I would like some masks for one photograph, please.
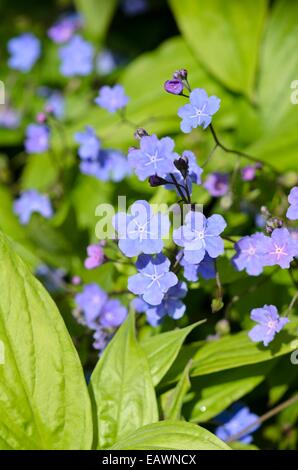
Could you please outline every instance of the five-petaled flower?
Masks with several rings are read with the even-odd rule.
[[[257,423],[250,430],[239,439],[240,442],[247,444],[251,443],[253,439],[251,434],[259,428],[259,424],[257,422],[259,417],[255,414],[251,412],[248,407],[239,406],[238,404],[234,404],[231,411],[225,411],[216,417],[216,421],[223,421],[222,425],[216,428],[215,434],[221,439],[226,442],[248,427],[255,423]]]
[[[136,265],[139,273],[128,278],[128,289],[135,294],[141,296],[144,301],[151,305],[159,305],[162,301],[167,291],[178,283],[178,278],[174,273],[169,271],[170,267],[170,260],[160,253],[154,257],[146,254],[141,254],[138,258]]]
[[[20,222],[23,224],[28,224],[33,213],[39,213],[44,217],[48,219],[52,217],[53,213],[51,202],[48,196],[40,193],[36,190],[33,189],[22,192],[20,196],[14,203],[13,207],[14,211],[19,217]]]
[[[202,260],[207,252],[211,258],[216,258],[224,252],[224,246],[223,241],[219,235],[225,229],[226,225],[224,218],[220,215],[215,214],[208,218],[207,218],[200,212],[190,211],[185,218],[185,224],[174,230],[173,235],[174,242],[179,246],[184,247],[184,255],[185,261],[191,264],[199,264]]]
[[[180,264],[184,269],[184,276],[188,281],[197,282],[200,276],[207,280],[215,278],[216,274],[215,263],[213,258],[212,258],[206,253],[204,257],[200,263],[196,264],[190,263],[186,261],[182,251],[178,253],[177,258]]]
[[[257,342],[263,342],[264,346],[268,346],[268,345],[275,337],[276,333],[280,332],[284,325],[288,323],[289,319],[285,317],[279,317],[277,309],[274,305],[265,305],[261,308],[256,308],[251,311],[251,319],[259,324],[251,329],[248,334],[252,341]]]
[[[95,99],[95,103],[99,106],[107,110],[111,113],[113,113],[120,109],[124,108],[127,104],[129,100],[129,97],[125,95],[124,88],[119,84],[117,84],[112,87],[108,86],[104,86],[100,88],[98,97]]]
[[[86,126],[84,132],[78,132],[74,135],[75,139],[80,145],[78,152],[79,157],[84,160],[87,159],[95,160],[101,147],[101,143],[94,130],[91,126]]]
[[[128,160],[130,165],[134,170],[139,179],[143,181],[147,178],[155,174],[161,177],[163,177],[170,173],[177,171],[173,161],[178,158],[178,154],[173,152],[174,146],[174,142],[170,137],[165,137],[159,140],[154,134],[149,136],[145,136],[140,139],[140,149],[133,149],[128,152]]]
[[[103,246],[99,244],[92,244],[87,247],[87,252],[88,256],[85,260],[84,265],[86,269],[93,269],[99,266],[103,263],[104,259],[104,255]]]
[[[49,147],[49,139],[50,133],[49,129],[46,125],[40,124],[29,124],[26,130],[25,149],[28,153],[41,153],[47,151]]]
[[[220,106],[220,99],[215,96],[211,96],[209,97],[204,89],[194,89],[190,94],[190,102],[182,107],[178,111],[178,116],[182,118],[181,125],[180,123],[181,130],[185,133],[190,133],[192,128],[196,128],[201,125],[205,130],[211,122],[213,114],[217,112]]]
[[[84,40],[81,36],[75,34],[66,45],[60,48],[59,53],[60,59],[61,61],[60,70],[63,75],[67,77],[76,76],[86,76],[90,74],[92,70],[93,66],[93,62],[94,50],[93,46],[88,42]]]
[[[130,214],[122,212],[117,213],[113,219],[113,226],[118,233],[119,245],[120,250],[128,257],[136,256],[142,253],[149,254],[155,254],[161,252],[163,246],[163,242],[162,238],[168,234],[170,226],[168,214],[158,213],[154,213],[149,203],[144,200],[140,200],[131,205]]]
[[[262,233],[256,233],[250,236],[246,236],[241,239],[235,244],[235,248],[237,253],[233,259],[233,263],[237,270],[241,271],[245,269],[249,275],[257,276],[263,272],[263,268],[266,264],[266,260],[265,255],[268,250],[268,244],[270,239]]]
[[[17,37],[11,39],[8,43],[8,52],[10,53],[10,57],[8,61],[9,66],[14,69],[24,72],[29,72],[39,57],[41,52],[41,48],[39,39],[31,33],[24,33]]]
[[[297,253],[296,245],[289,231],[285,228],[276,228],[272,233],[270,238],[268,240],[266,248],[265,261],[266,265],[271,266],[276,264],[285,269],[289,268],[290,264],[293,260]]]

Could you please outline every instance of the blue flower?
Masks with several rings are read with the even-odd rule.
[[[66,14],[59,18],[57,22],[53,23],[55,24],[49,28],[48,32],[48,36],[56,43],[60,44],[70,40],[73,35],[82,25],[82,19],[80,15],[76,13]]]
[[[98,72],[102,75],[107,75],[113,72],[117,67],[118,63],[117,59],[113,53],[113,52],[107,49],[103,49],[97,56],[96,61],[96,68]]]
[[[128,257],[133,257],[139,255],[140,253],[151,254],[160,253],[163,247],[163,242],[162,238],[168,234],[170,226],[168,214],[157,213],[153,213],[151,206],[147,201],[139,200],[134,203],[130,209],[130,214],[120,212],[113,217],[113,225],[118,233],[119,245],[120,250]]]
[[[214,114],[217,112],[220,106],[220,99],[215,96],[208,97],[207,92],[203,89],[194,89],[190,94],[190,103],[185,105],[178,110],[178,116],[182,118],[182,121],[180,126],[182,131],[185,133],[190,133],[192,128],[196,128],[201,125],[205,130],[211,122],[213,113]]]
[[[122,324],[125,319],[127,315],[127,309],[116,299],[109,299],[103,306],[100,313],[99,320],[101,326],[105,328],[115,328]]]
[[[235,248],[237,253],[232,260],[233,264],[237,269],[239,271],[245,270],[250,275],[256,276],[262,273],[264,267],[266,263],[265,256],[266,251],[268,251],[268,247],[269,237],[267,237],[261,233],[256,233],[250,236],[246,236],[241,239],[235,244]]]
[[[126,158],[120,151],[112,149],[101,149],[98,154],[96,159],[90,158],[82,160],[80,164],[80,169],[83,174],[91,175],[102,181],[106,181],[110,180],[114,182],[118,182],[123,180],[127,176],[131,173],[129,165]]]
[[[145,310],[143,310],[146,314],[147,319],[149,324],[153,326],[158,326],[162,322],[163,318],[167,315],[175,320],[179,319],[184,315],[186,308],[184,304],[181,299],[185,297],[187,293],[187,288],[186,283],[182,282],[178,282],[178,284],[170,288],[166,293],[161,303],[154,307],[148,304],[146,304]]]
[[[297,253],[296,246],[290,233],[286,228],[276,228],[268,238],[268,242],[266,244],[265,263],[268,267],[276,264],[284,269],[288,269],[290,265]]]
[[[21,118],[20,113],[16,110],[10,107],[6,106],[0,108],[0,128],[11,129],[15,129],[19,127]]]
[[[213,172],[215,173],[210,173],[207,177],[204,183],[204,186],[207,190],[211,196],[218,197],[225,195],[228,192],[229,188],[229,175],[225,173]]]
[[[96,160],[98,156],[99,151],[101,147],[101,143],[94,130],[91,126],[86,126],[84,132],[78,132],[74,135],[75,139],[80,145],[78,152],[79,157],[83,160],[87,159]]]
[[[84,40],[80,35],[76,35],[71,38],[68,44],[60,48],[59,54],[61,61],[60,71],[66,77],[79,75],[80,76],[85,76],[90,74],[92,70],[93,66],[93,62],[94,50],[93,46],[88,42]]]
[[[44,264],[40,264],[36,269],[35,274],[43,284],[49,292],[53,293],[57,293],[65,288],[65,284],[64,277],[66,276],[66,272],[62,268],[56,269],[51,268]]]
[[[175,172],[176,168],[174,165],[174,160],[179,156],[173,152],[174,146],[174,142],[170,137],[165,137],[159,140],[155,135],[141,137],[140,143],[140,149],[133,149],[129,151],[128,157],[128,161],[130,165],[134,170],[139,179],[143,181],[147,178],[155,174],[164,178],[169,173]]]
[[[223,217],[219,215],[213,215],[207,219],[201,212],[190,211],[186,216],[184,225],[174,230],[173,235],[174,242],[179,246],[184,247],[184,255],[185,261],[191,264],[197,264],[201,262],[207,252],[211,258],[216,258],[224,252],[224,245],[222,240],[219,235],[226,228],[226,223]]]
[[[7,46],[10,57],[8,61],[9,66],[14,69],[24,72],[29,72],[39,57],[41,52],[41,48],[39,39],[31,33],[25,33],[17,37],[13,38],[9,41]]]
[[[125,94],[124,88],[121,85],[117,84],[112,87],[108,86],[104,86],[100,88],[99,92],[99,96],[95,99],[95,103],[99,106],[107,110],[111,113],[113,113],[120,109],[124,108],[128,104],[129,98]]]
[[[108,298],[107,294],[95,283],[91,283],[84,286],[83,291],[75,295],[75,301],[77,305],[83,313],[86,325],[90,328],[96,328],[98,324],[98,319],[106,302],[107,302]]]
[[[169,271],[170,265],[170,261],[161,253],[154,257],[144,254],[140,255],[137,261],[136,266],[139,272],[138,274],[131,276],[128,280],[128,289],[135,294],[142,296],[143,300],[151,305],[159,305],[162,301],[167,291],[172,287],[178,283],[178,278],[174,273]]]
[[[51,92],[47,100],[46,105],[46,111],[51,114],[58,119],[62,119],[64,116],[65,101],[63,95],[58,91],[55,91]]]
[[[298,188],[297,186],[292,188],[288,197],[288,202],[289,200],[290,205],[287,211],[287,213],[286,215],[288,219],[293,220],[297,220],[298,218]]]
[[[29,124],[26,130],[25,149],[28,153],[41,153],[47,151],[49,147],[49,137],[50,133],[49,129],[46,125],[38,124]]]
[[[19,219],[22,224],[27,224],[31,217],[32,213],[37,213],[41,214],[44,218],[52,218],[53,212],[50,200],[47,195],[42,195],[37,191],[32,189],[22,192],[19,198],[14,202],[13,209],[15,213],[19,216]]]
[[[258,420],[258,416],[250,411],[248,407],[234,407],[235,411],[229,412],[225,412],[218,416],[219,420],[222,417],[225,423],[217,428],[215,431],[216,436],[223,440],[227,442],[231,438],[239,433],[249,426],[256,422]],[[251,434],[259,428],[259,426],[257,423],[248,433],[242,436],[239,440],[241,442],[247,444],[251,443],[253,438],[252,438]]]
[[[177,255],[177,259],[180,259],[179,263],[184,269],[184,277],[189,281],[194,282],[198,281],[200,275],[207,280],[215,278],[216,274],[215,263],[213,258],[212,258],[206,253],[203,259],[199,264],[191,264],[187,262],[183,255],[181,258],[181,252]]]
[[[288,323],[289,319],[285,317],[281,318],[278,314],[277,308],[273,305],[265,305],[261,308],[257,308],[252,310],[250,316],[252,320],[258,323],[248,334],[251,340],[255,342],[263,342],[264,346],[268,346],[268,345],[275,337],[276,333],[280,332],[284,325]]]

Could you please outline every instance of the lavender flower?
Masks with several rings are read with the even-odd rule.
[[[249,165],[242,168],[241,173],[242,179],[245,181],[251,181],[255,178],[257,170],[261,168],[263,166],[259,163],[257,163],[253,165]]]
[[[204,186],[207,190],[211,196],[218,197],[225,195],[228,192],[229,188],[229,175],[225,173],[214,172],[214,173],[209,174],[205,181]]]
[[[116,69],[118,64],[116,63],[118,62],[115,56],[111,51],[107,49],[103,49],[97,56],[96,61],[96,68],[98,72],[102,75],[107,75],[111,73]]]
[[[56,43],[60,44],[69,41],[73,35],[82,25],[82,19],[80,15],[76,13],[71,13],[73,14],[68,14],[64,15],[56,22],[49,28],[48,33],[49,38],[53,40]]]
[[[134,203],[130,209],[130,213],[128,216],[126,213],[120,212],[113,217],[113,225],[118,233],[119,245],[120,250],[128,257],[133,257],[139,255],[140,253],[153,254],[161,252],[163,245],[162,237],[167,235],[170,227],[168,214],[158,213],[154,214],[150,205],[147,201],[139,200]]]
[[[77,305],[83,312],[84,318],[86,325],[90,328],[96,328],[98,324],[98,319],[106,302],[107,302],[108,298],[107,294],[95,283],[91,283],[84,286],[83,291],[75,295],[75,301]]]
[[[19,127],[21,118],[20,113],[16,110],[10,107],[6,106],[0,108],[0,128],[11,129],[15,129]]]
[[[25,150],[29,153],[41,153],[47,151],[49,147],[49,139],[50,133],[49,129],[46,125],[40,124],[31,124],[26,128]]]
[[[99,326],[98,326],[94,332],[93,337],[94,340],[93,345],[94,349],[96,349],[100,351],[100,353],[105,349],[110,340],[112,336],[113,335],[109,333]]]
[[[203,89],[194,89],[190,94],[190,103],[185,105],[178,110],[178,116],[182,118],[182,121],[180,126],[182,131],[185,133],[190,133],[192,128],[196,128],[201,125],[205,130],[211,122],[213,114],[217,112],[220,106],[220,99],[215,96],[208,97],[207,92]]]
[[[191,264],[199,264],[203,259],[206,252],[213,258],[216,258],[224,252],[224,245],[222,240],[219,235],[226,228],[226,223],[223,217],[219,215],[213,215],[207,219],[201,212],[196,212],[190,211],[186,216],[184,225],[174,230],[173,235],[174,242],[179,246],[184,247],[184,255],[185,261]]]
[[[92,70],[93,66],[93,62],[94,50],[93,46],[88,42],[84,40],[81,36],[75,34],[71,39],[65,46],[61,47],[59,51],[59,55],[61,62],[60,70],[63,75],[67,77],[76,76],[85,76],[90,74]]]
[[[58,119],[62,119],[64,117],[65,107],[65,101],[63,95],[58,91],[53,91],[49,96],[46,103],[45,110],[49,113],[51,114]]]
[[[128,104],[129,98],[125,94],[124,88],[121,85],[117,84],[113,87],[107,86],[103,86],[99,91],[99,96],[95,99],[95,103],[99,106],[107,110],[111,113],[113,113],[120,109],[124,108]]]
[[[181,299],[185,297],[187,293],[187,288],[186,283],[182,282],[178,282],[178,284],[170,288],[166,293],[161,303],[154,307],[148,305],[145,311],[147,319],[149,324],[153,326],[157,326],[161,323],[163,318],[167,315],[175,320],[179,319],[184,315],[186,308],[184,304]]]
[[[9,41],[7,46],[10,57],[8,61],[9,66],[14,69],[24,72],[29,72],[39,57],[41,52],[41,48],[39,39],[31,33],[24,33],[17,37],[13,38]]]
[[[87,248],[87,252],[88,256],[85,261],[84,265],[86,269],[93,269],[99,266],[103,263],[104,259],[104,253],[102,245],[94,244],[93,245],[89,245]]]
[[[116,299],[110,299],[104,304],[100,314],[99,321],[102,327],[107,328],[115,328],[122,324],[125,319],[127,315],[127,309]]]
[[[265,305],[261,308],[257,308],[252,310],[250,315],[252,320],[258,323],[248,334],[251,340],[255,342],[263,342],[264,346],[268,346],[268,345],[275,337],[276,333],[280,332],[284,325],[289,322],[289,318],[281,318],[278,314],[277,308],[273,305]]]
[[[102,181],[106,181],[110,180],[116,182],[120,182],[127,176],[131,173],[130,167],[124,155],[120,151],[111,149],[101,149],[98,153],[96,160],[93,157],[84,159],[82,161],[80,164],[80,169],[83,174],[91,175]]]
[[[293,260],[296,255],[296,248],[290,233],[286,228],[276,228],[272,233],[268,240],[266,247],[265,262],[267,266],[271,266],[276,264],[285,269],[290,267],[290,264]]]
[[[191,264],[187,262],[183,256],[181,258],[181,254],[183,255],[183,251],[177,254],[177,259],[180,259],[179,263],[184,269],[184,277],[189,281],[194,282],[198,281],[200,276],[207,280],[215,278],[216,274],[215,263],[213,258],[212,258],[206,253],[203,259],[199,264]]]
[[[128,289],[135,294],[141,296],[143,300],[151,305],[159,305],[162,301],[167,291],[172,287],[178,283],[178,278],[173,272],[169,272],[170,261],[161,253],[154,257],[143,254],[139,256],[136,265],[139,273],[128,278]]]
[[[287,213],[286,215],[288,219],[293,220],[297,220],[298,218],[298,186],[292,188],[288,197],[288,202],[289,200],[290,205],[287,211]]]
[[[164,88],[168,93],[176,95],[180,95],[183,92],[184,86],[181,80],[175,79],[177,80],[171,79],[173,80],[167,80],[164,84]]]
[[[173,152],[174,146],[174,142],[170,137],[165,137],[159,140],[154,134],[150,136],[145,136],[140,139],[140,149],[133,149],[128,152],[128,161],[130,165],[134,170],[139,179],[143,181],[147,178],[155,174],[162,177],[166,176],[169,173],[175,172],[174,160],[179,156]]]
[[[258,420],[258,416],[250,411],[248,407],[237,407],[235,412],[230,413],[224,412],[217,418],[221,419],[221,415],[226,423],[220,426],[215,430],[215,435],[224,441],[228,441],[233,436],[237,434]],[[258,429],[259,425],[257,423],[250,431],[239,439],[239,441],[248,444],[252,442],[252,438],[251,434]]]
[[[13,207],[14,213],[18,215],[21,224],[28,224],[33,212],[41,214],[44,218],[51,218],[53,214],[51,203],[47,195],[42,195],[37,191],[32,189],[22,192],[20,196],[14,203]]]
[[[91,126],[86,126],[84,132],[78,132],[74,135],[75,139],[80,145],[78,152],[79,157],[83,160],[87,159],[94,160],[98,157],[98,154],[101,147],[101,143],[94,130]]]
[[[261,233],[256,233],[250,236],[246,236],[238,241],[235,246],[237,253],[233,259],[233,263],[238,271],[246,270],[249,275],[257,276],[262,273],[264,267],[266,263],[265,255],[268,249],[269,236],[267,237]]]

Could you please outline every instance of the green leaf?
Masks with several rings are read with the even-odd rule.
[[[187,335],[197,326],[206,320],[203,320],[182,329],[178,329],[147,338],[141,343],[141,345],[147,356],[149,364],[154,385],[158,384],[174,362]]]
[[[82,15],[84,19],[84,28],[88,36],[92,39],[98,41],[102,41],[106,34],[114,13],[117,6],[118,0],[75,0],[75,4],[78,10]]]
[[[200,423],[208,421],[245,395],[251,391],[263,381],[265,380],[266,376],[273,366],[273,361],[267,361],[267,362],[255,365],[252,365],[220,372],[192,379],[192,390],[195,394],[191,401],[185,404],[184,415],[187,420]]]
[[[142,427],[125,439],[117,442],[110,450],[227,450],[230,448],[227,445],[211,433],[203,428],[190,423],[186,423],[179,421],[164,421]]]
[[[27,267],[15,252],[4,235],[0,233],[0,284],[2,288],[0,299],[0,339],[4,347],[5,363],[0,365],[0,449],[90,449],[92,441],[92,422],[90,401],[82,368],[73,344],[55,304],[42,286],[32,275]]]
[[[204,67],[228,88],[236,92],[240,92],[252,97],[258,61],[260,44],[266,12],[267,0],[256,0],[252,2],[241,0],[230,0],[223,2],[218,0],[169,0],[179,26],[190,47]]]
[[[193,359],[193,366],[191,372],[191,376],[198,376],[246,365],[271,360],[279,356],[287,354],[291,351],[291,341],[296,337],[292,335],[297,327],[297,321],[291,320],[268,347],[266,347],[259,343],[253,343],[248,336],[248,332],[244,331],[233,335],[228,335],[216,341],[210,342],[201,348],[195,355]]]
[[[179,420],[181,417],[181,412],[184,399],[186,394],[190,388],[189,371],[191,364],[191,360],[185,368],[181,376],[179,381],[174,389],[169,391],[166,395],[164,402],[163,411],[164,409],[164,415],[165,419],[170,420]]]
[[[118,440],[142,426],[158,420],[157,404],[147,359],[135,338],[134,317],[130,314],[105,350],[92,375],[90,385],[90,391],[94,401],[94,412],[97,420],[95,424],[98,428],[98,433],[96,445],[99,449],[111,446]]]
[[[269,374],[267,379],[270,387],[269,392],[269,402],[271,406],[277,403],[283,396],[288,390],[291,385],[298,377],[298,367],[294,366],[288,357],[283,357],[278,361],[271,374]]]

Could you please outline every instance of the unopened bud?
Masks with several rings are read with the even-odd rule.
[[[269,235],[270,234],[272,233],[274,229],[279,228],[281,228],[283,225],[283,221],[277,217],[270,217],[266,222],[266,231]]]
[[[174,160],[174,164],[177,169],[179,170],[183,177],[184,178],[186,178],[188,171],[189,165],[188,158],[184,156],[183,156],[178,159]]]
[[[187,80],[188,73],[186,69],[182,69],[175,71],[173,74],[173,79],[183,80]]]
[[[39,112],[41,113],[38,113],[36,117],[36,121],[41,124],[41,123],[45,123],[47,121],[47,117],[45,113],[43,112]]]
[[[153,175],[149,177],[149,182],[151,187],[155,187],[160,186],[167,184],[167,181],[163,178],[157,175]]]
[[[139,128],[135,131],[134,136],[136,140],[141,140],[144,136],[148,136],[149,135],[146,130],[142,128]]]
[[[179,95],[183,92],[184,86],[181,80],[167,80],[164,84],[164,88],[167,92],[172,94]]]

